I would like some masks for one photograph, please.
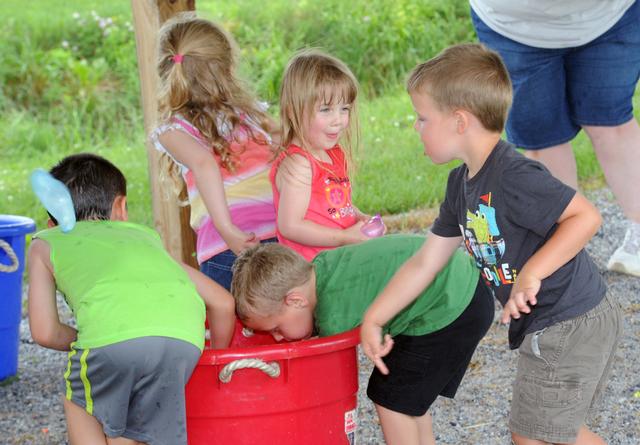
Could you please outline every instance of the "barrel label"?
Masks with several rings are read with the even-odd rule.
[[[355,409],[350,411],[345,412],[345,431],[348,441],[349,445],[356,445],[357,416]]]

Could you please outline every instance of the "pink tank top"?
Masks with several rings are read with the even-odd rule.
[[[310,163],[312,171],[311,194],[309,204],[304,218],[326,227],[344,229],[352,226],[357,221],[355,210],[352,205],[351,188],[350,180],[347,175],[346,161],[343,150],[338,145],[326,151],[331,159],[331,163],[320,161],[298,146],[291,144],[285,152],[281,153],[272,165],[269,177],[272,186],[274,202],[277,214],[280,196],[275,183],[276,174],[282,160],[287,156],[297,154],[305,157]],[[334,248],[327,246],[310,246],[298,243],[283,237],[279,230],[276,231],[279,242],[290,247],[303,256],[306,260],[310,261],[321,251]]]

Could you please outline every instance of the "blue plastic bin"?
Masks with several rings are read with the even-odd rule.
[[[34,232],[36,227],[34,221],[26,217],[7,215],[0,215],[0,381],[16,374],[18,361],[19,329],[21,317],[22,277],[24,271],[25,235]]]

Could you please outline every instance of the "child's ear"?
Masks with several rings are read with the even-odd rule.
[[[118,195],[114,200],[112,207],[111,215],[110,219],[117,221],[128,221],[128,214],[126,196]]]
[[[454,111],[455,126],[457,134],[463,134],[469,126],[469,117],[467,113],[461,110]]]
[[[47,221],[47,228],[51,228],[56,227],[56,225],[52,219],[50,217]]]
[[[301,292],[295,289],[287,293],[284,301],[286,305],[295,307],[296,308],[303,308],[308,306],[309,302],[307,297]]]

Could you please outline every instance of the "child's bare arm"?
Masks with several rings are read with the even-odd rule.
[[[307,159],[299,155],[292,155],[285,158],[280,165],[276,177],[276,185],[280,193],[280,197],[278,209],[278,229],[283,236],[296,242],[310,246],[323,246],[334,247],[363,241],[368,239],[360,230],[365,221],[359,221],[353,226],[347,229],[342,229],[326,227],[308,220],[304,218],[309,205],[311,194],[312,172],[311,165]]]
[[[235,324],[235,302],[231,294],[225,289],[199,271],[183,263],[182,266],[187,272],[189,276],[196,286],[198,292],[205,302],[209,324],[209,328],[211,335],[211,346],[215,349],[227,348],[231,341],[233,335]]]
[[[60,322],[56,301],[56,285],[50,261],[50,250],[48,244],[41,240],[35,239],[31,244],[28,256],[29,284],[28,297],[28,304],[29,322],[32,336],[35,342],[42,346],[58,350],[66,351],[70,349],[70,344],[77,339],[77,331],[73,328]]]
[[[232,222],[225,195],[223,181],[220,169],[215,159],[208,150],[190,136],[179,130],[165,132],[159,137],[160,141],[176,160],[189,168],[193,173],[197,188],[214,225],[230,249],[237,254],[246,248],[258,243],[254,233],[246,233],[241,230]]]
[[[437,274],[447,263],[451,256],[460,245],[462,237],[447,238],[430,233],[422,247],[406,262],[400,268],[365,313],[361,328],[361,342],[365,353],[374,363],[383,374],[387,374],[388,370],[381,359],[391,350],[393,343],[389,335],[382,339],[382,332],[383,326],[403,309],[415,300],[425,288],[429,286]]]
[[[527,313],[531,311],[530,305],[536,305],[536,297],[541,285],[541,281],[549,276],[579,253],[598,230],[603,221],[597,209],[581,193],[576,193],[558,220],[558,226],[555,232],[547,241],[522,267],[511,290],[510,297],[503,309],[501,321],[507,324],[511,318],[518,319],[521,313]]]

